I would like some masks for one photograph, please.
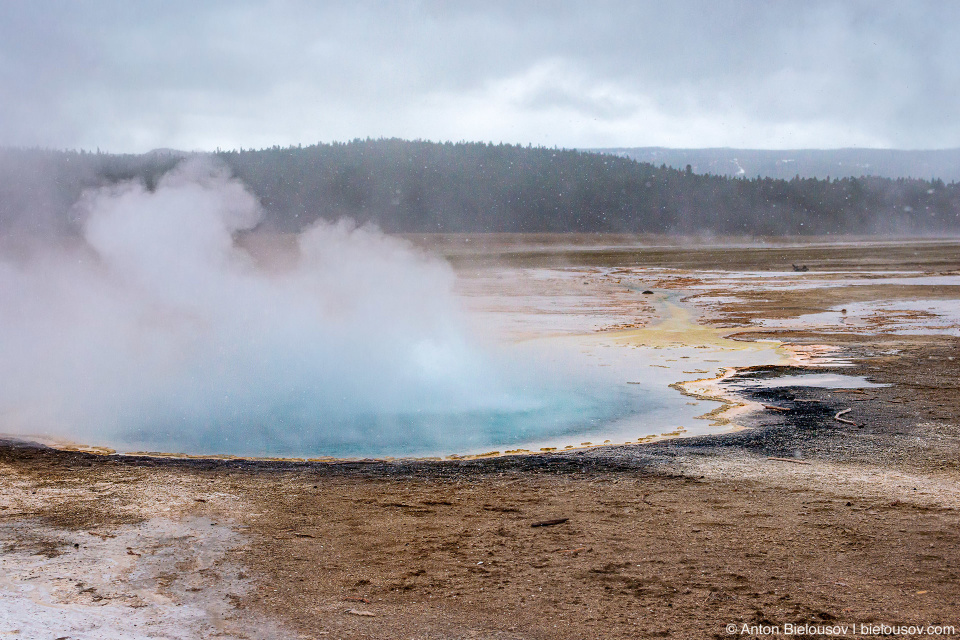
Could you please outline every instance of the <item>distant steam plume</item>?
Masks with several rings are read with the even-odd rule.
[[[186,161],[161,179],[153,191],[134,181],[85,193],[75,211],[83,223],[83,243],[68,247],[58,246],[0,262],[0,432],[51,436],[119,448],[253,455],[352,455],[430,453],[519,441],[572,428],[603,414],[598,401],[556,391],[494,353],[476,347],[450,288],[454,277],[447,264],[418,253],[399,240],[346,222],[315,225],[296,237],[297,257],[283,268],[266,268],[236,241],[237,235],[256,227],[261,215],[258,200],[220,166],[202,157]]]

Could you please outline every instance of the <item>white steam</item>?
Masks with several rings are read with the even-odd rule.
[[[163,177],[153,192],[136,182],[88,192],[76,208],[85,221],[83,246],[42,251],[26,261],[0,261],[0,432],[51,436],[131,450],[137,448],[256,455],[361,455],[391,453],[424,453],[533,438],[568,428],[594,414],[594,403],[523,384],[519,372],[474,346],[451,290],[453,274],[447,265],[375,230],[346,224],[318,224],[296,237],[296,258],[284,268],[269,268],[235,241],[239,233],[255,228],[262,214],[257,201],[244,186],[208,160],[189,160]]]

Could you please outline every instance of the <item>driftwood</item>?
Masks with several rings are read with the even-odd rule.
[[[858,426],[856,422],[839,417],[853,410],[850,407],[839,412],[835,416],[835,420],[842,423],[851,425]]]
[[[765,405],[761,405],[766,409],[773,410],[783,412],[787,412],[791,410],[788,408],[771,405],[769,405],[763,404]]]

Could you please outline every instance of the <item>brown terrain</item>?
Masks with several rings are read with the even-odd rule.
[[[569,238],[540,237],[533,243],[482,240],[444,237],[439,246],[467,280],[492,269],[583,268],[587,294],[617,300],[606,327],[640,326],[651,317],[642,297],[616,287],[626,277],[654,290],[683,292],[703,325],[719,327],[740,341],[774,337],[795,346],[828,345],[834,358],[809,363],[819,371],[858,375],[890,386],[853,389],[774,387],[742,392],[769,408],[737,419],[745,429],[716,435],[540,454],[443,461],[388,460],[331,462],[212,460],[97,455],[10,442],[0,447],[0,547],[8,576],[0,584],[0,637],[96,637],[96,621],[85,636],[48,625],[48,636],[32,635],[27,609],[17,621],[11,573],[33,563],[29,580],[46,580],[51,602],[119,616],[197,608],[202,613],[180,625],[144,618],[160,637],[447,638],[755,638],[803,624],[796,637],[910,636],[875,625],[916,625],[923,635],[956,635],[960,629],[960,338],[948,331],[900,334],[896,322],[925,323],[924,313],[880,313],[853,327],[764,326],[758,320],[783,320],[873,301],[960,300],[960,287],[947,283],[865,284],[882,271],[929,277],[960,276],[960,242],[825,243],[637,248],[622,238],[593,238],[572,249]],[[771,288],[703,279],[704,270],[792,272],[792,265],[806,265],[805,288]],[[763,379],[802,372],[795,363],[741,371],[738,379]],[[89,569],[109,564],[111,575]]]

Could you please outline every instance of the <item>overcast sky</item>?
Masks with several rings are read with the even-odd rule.
[[[960,148],[960,2],[667,1],[555,2],[258,2],[193,0],[189,2],[0,0],[0,144],[140,152],[163,146],[189,150],[283,145],[381,136],[441,140],[476,140],[567,147],[639,146],[788,148],[857,146],[905,148]]]

